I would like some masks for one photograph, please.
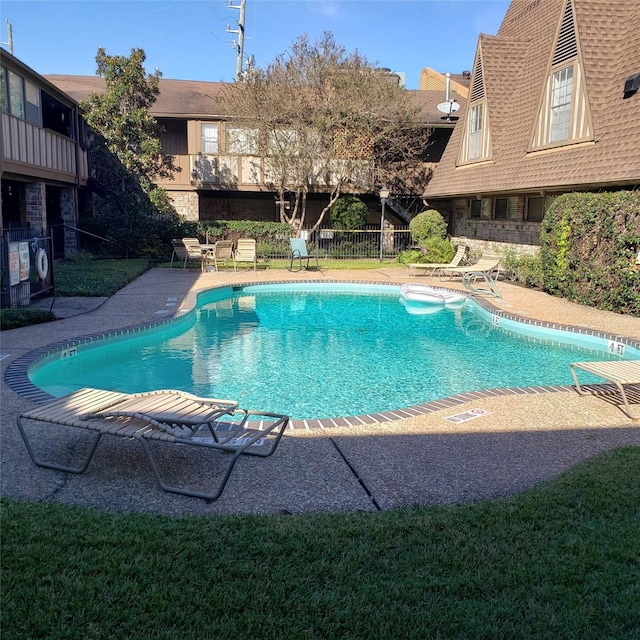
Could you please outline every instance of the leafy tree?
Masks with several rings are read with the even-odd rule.
[[[327,32],[319,41],[311,43],[306,35],[295,41],[289,51],[280,55],[266,68],[253,70],[242,83],[228,85],[222,96],[223,110],[232,116],[235,124],[243,124],[253,135],[266,168],[266,184],[279,194],[280,219],[296,228],[305,226],[307,196],[310,192],[327,193],[327,201],[314,228],[318,226],[342,193],[370,193],[383,184],[400,193],[399,184],[407,182],[400,179],[399,170],[414,182],[415,192],[420,193],[425,185],[420,179],[422,167],[420,157],[427,145],[428,132],[419,120],[419,108],[409,92],[389,81],[389,76],[372,65],[358,53],[347,54],[344,48],[336,43],[331,33]],[[289,195],[294,202],[289,210],[284,207]]]
[[[348,196],[342,196],[336,200],[330,210],[330,215],[331,227],[334,229],[344,229],[349,230],[360,229],[367,221],[369,211],[367,205],[361,200],[354,196],[346,195]]]
[[[82,103],[85,118],[89,126],[101,135],[108,150],[115,156],[126,171],[149,182],[159,178],[170,178],[176,170],[172,157],[162,153],[160,139],[161,128],[149,111],[159,94],[160,71],[147,75],[143,65],[146,58],[143,49],[131,49],[130,57],[117,55],[109,56],[101,46],[96,57],[96,74],[105,78],[106,91],[99,94],[95,93]]]
[[[161,152],[160,127],[149,111],[158,96],[160,73],[146,75],[143,64],[146,58],[143,49],[132,49],[130,57],[107,55],[104,48],[99,48],[96,58],[97,74],[105,78],[106,91],[92,95],[81,104],[85,119],[91,129],[90,156],[92,161],[90,186],[99,197],[96,203],[95,212],[102,231],[110,240],[111,252],[130,257],[135,255],[161,257],[164,242],[177,221],[177,215],[165,190],[155,185],[155,179],[170,177],[176,169],[172,157]]]

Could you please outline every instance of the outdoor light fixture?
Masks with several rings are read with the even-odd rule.
[[[381,201],[382,207],[381,219],[380,236],[380,263],[383,263],[383,247],[384,229],[385,207],[386,202],[390,194],[389,189],[384,185],[379,192],[379,196]]]

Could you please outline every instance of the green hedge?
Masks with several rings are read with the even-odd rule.
[[[556,199],[545,215],[541,228],[541,248],[540,252],[545,291],[581,304],[640,317],[640,265],[636,265],[636,256],[640,246],[640,193],[631,191],[602,193],[578,193],[566,194]]]

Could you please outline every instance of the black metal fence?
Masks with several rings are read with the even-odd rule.
[[[301,236],[306,240],[309,253],[317,254],[319,259],[367,259],[382,257],[386,259],[393,258],[412,245],[411,236],[408,228],[389,228],[381,232],[380,227],[356,230],[318,229],[314,232],[302,231]],[[258,254],[264,258],[288,258],[290,254],[289,237],[282,237],[265,241],[258,241]]]
[[[53,246],[51,233],[27,228],[4,230],[0,239],[0,307],[24,307],[28,306],[32,298],[46,293],[53,289],[54,282],[53,269]]]

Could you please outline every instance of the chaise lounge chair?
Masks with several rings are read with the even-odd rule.
[[[17,425],[32,461],[38,466],[71,473],[83,473],[90,464],[102,435],[113,435],[137,440],[142,446],[153,473],[160,487],[165,491],[214,501],[221,495],[236,463],[241,455],[270,456],[275,450],[289,422],[289,416],[239,409],[235,401],[201,398],[181,391],[165,390],[133,394],[84,388],[24,413],[17,420]],[[228,454],[228,463],[216,488],[209,493],[168,484],[163,479],[148,441],[195,446],[213,449]],[[25,430],[26,422],[54,424],[88,430],[96,433],[86,459],[76,467],[41,460],[36,454]]]
[[[457,276],[461,277],[470,273],[484,273],[490,275],[494,280],[498,277],[500,270],[500,262],[501,258],[498,256],[482,256],[476,263],[466,266],[442,267],[436,268],[440,278],[446,275],[451,279]]]
[[[455,254],[450,263],[408,263],[407,266],[411,275],[420,276],[433,276],[437,269],[442,268],[449,267],[451,268],[456,267],[466,262],[465,257],[466,259],[467,246],[463,244],[458,246]]]
[[[291,258],[289,271],[294,271],[293,266],[295,260],[298,260],[299,267],[296,271],[302,270],[303,266],[302,261],[306,259],[305,269],[309,270],[309,260],[314,257],[308,253],[305,238],[290,238]],[[319,269],[319,264],[317,254],[315,257],[316,264],[315,269]]]
[[[580,369],[606,380],[616,385],[621,395],[625,408],[623,411],[634,421],[640,420],[640,414],[636,415],[632,415],[624,385],[629,384],[640,385],[640,360],[632,360],[628,361],[586,362],[574,362],[570,364],[570,368],[576,387],[577,392],[581,395],[586,395],[578,380],[575,369]]]

